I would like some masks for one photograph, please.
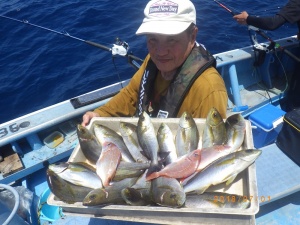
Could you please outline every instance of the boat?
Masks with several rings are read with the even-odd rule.
[[[263,154],[255,161],[256,181],[258,196],[251,196],[259,202],[259,211],[253,215],[219,215],[218,220],[213,224],[221,224],[226,221],[230,224],[299,224],[300,218],[299,212],[300,188],[300,167],[276,146],[276,138],[282,126],[282,117],[286,112],[282,104],[287,97],[288,83],[297,65],[300,55],[300,44],[295,35],[274,41],[260,43],[256,41],[253,45],[216,54],[217,68],[225,82],[229,97],[228,104],[228,114],[239,113],[252,124],[250,134],[255,148],[261,149]],[[0,178],[0,187],[13,192],[10,187],[23,187],[33,193],[30,206],[27,210],[26,218],[20,216],[17,212],[18,207],[23,207],[17,200],[23,197],[23,192],[14,192],[16,202],[13,210],[5,210],[6,206],[1,207],[0,214],[0,221],[4,224],[90,224],[156,224],[161,222],[165,224],[181,224],[174,221],[159,221],[153,217],[138,218],[131,216],[114,218],[108,215],[98,215],[88,216],[78,213],[68,214],[60,207],[47,204],[47,200],[50,193],[46,178],[46,170],[50,164],[62,161],[67,161],[74,150],[79,143],[76,131],[77,124],[81,123],[82,114],[104,104],[130,81],[126,80],[116,83],[39,110],[6,122],[0,125],[0,151],[4,160],[0,164],[1,171]],[[276,116],[276,123],[271,122],[273,127],[264,129],[264,121],[268,121],[270,114]],[[139,67],[139,58],[122,53],[122,56],[131,58],[134,65]],[[111,51],[111,48],[99,45],[102,49]],[[120,46],[113,45],[117,48],[125,46],[121,42]],[[276,47],[269,48],[271,44],[276,44]],[[87,44],[97,45],[91,42]]]

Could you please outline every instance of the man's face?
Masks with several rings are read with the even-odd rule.
[[[147,45],[151,58],[156,65],[159,70],[163,73],[171,73],[176,71],[179,66],[185,61],[194,45],[197,31],[197,28],[196,28],[190,32],[185,31],[177,35],[172,35],[150,34],[147,35]]]

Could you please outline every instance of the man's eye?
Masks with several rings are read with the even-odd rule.
[[[149,40],[148,38],[148,42],[152,44],[156,43],[156,40],[154,38],[150,38]]]
[[[176,40],[175,39],[172,39],[168,40],[169,45],[170,44],[172,44],[176,43]]]

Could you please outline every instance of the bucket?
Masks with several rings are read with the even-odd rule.
[[[60,218],[63,215],[62,210],[60,207],[56,206],[48,205],[47,202],[48,197],[50,193],[50,189],[48,187],[42,194],[40,198],[38,206],[39,212],[39,219],[51,222],[53,222]]]

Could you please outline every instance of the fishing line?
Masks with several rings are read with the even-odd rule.
[[[130,58],[130,61],[129,61],[135,68],[136,66],[135,62],[132,62],[132,60],[143,62],[143,60],[131,54],[128,54],[121,51],[122,50],[121,47],[126,47],[125,44],[126,44],[128,48],[128,44],[125,42],[120,42],[121,46],[119,46],[115,44],[114,45],[112,48],[110,48],[106,46],[92,41],[86,40],[73,36],[66,32],[65,31],[61,32],[45,27],[31,23],[27,20],[21,20],[6,16],[2,15],[0,15],[1,18],[3,18],[15,21],[21,23],[42,29],[48,31],[61,35],[77,40],[101,49],[107,51],[112,52],[113,55],[117,55],[116,54]],[[119,54],[119,52],[122,52],[122,54]],[[128,49],[127,47],[126,51]]]
[[[238,14],[236,9],[235,11],[234,11],[230,9],[230,8],[235,9],[232,7],[229,8],[223,4],[220,2],[216,0],[213,1],[215,2],[220,6],[230,13],[232,16],[233,14],[233,16]]]
[[[279,49],[298,62],[300,62],[300,59],[289,51],[277,43],[264,33],[263,31],[256,27],[249,25],[248,24],[248,28],[254,31],[266,39],[270,42],[270,45],[273,45]],[[216,0],[213,1],[215,2],[227,11],[233,16],[238,14],[238,13],[232,10],[223,4]]]
[[[289,56],[298,62],[300,62],[300,59],[289,51],[281,46],[273,40],[262,31],[258,28],[251,26],[248,25],[249,34],[253,47],[259,43],[254,43],[254,40],[250,37],[252,37],[250,31],[251,30],[255,31],[256,33],[260,35],[266,39],[270,42],[270,44],[267,49],[269,50],[271,49],[275,49],[275,47],[280,48],[278,49],[284,52]],[[283,91],[280,92],[283,93],[287,90],[288,86],[288,81],[285,69],[281,61],[278,56],[276,51],[273,51],[276,53],[274,53],[278,60],[282,68],[285,75],[286,81],[286,86]],[[223,4],[216,0],[213,1],[216,2],[216,3],[227,11],[233,16],[238,14],[235,9],[235,11],[234,11]],[[272,104],[271,96],[270,98],[269,91],[272,92],[274,91],[268,90],[264,88],[268,95],[271,102]],[[256,53],[254,56],[256,60]],[[281,7],[276,7],[279,8]]]

